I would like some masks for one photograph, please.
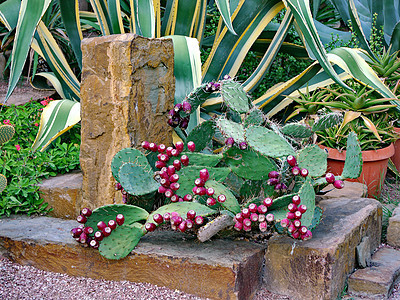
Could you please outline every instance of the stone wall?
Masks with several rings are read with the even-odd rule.
[[[139,147],[143,140],[148,140],[159,143],[172,144],[172,130],[167,124],[167,113],[173,106],[175,86],[175,79],[173,75],[173,45],[171,40],[163,39],[148,39],[132,34],[122,34],[86,39],[82,41],[83,63],[81,91],[81,102],[82,136],[80,159],[83,176],[82,194],[83,198],[83,205],[92,208],[107,204],[121,203],[121,194],[114,190],[114,181],[110,167],[113,156],[120,150],[127,147]]]

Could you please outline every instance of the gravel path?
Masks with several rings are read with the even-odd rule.
[[[69,300],[73,299],[88,300],[116,300],[125,299],[142,300],[146,299],[163,300],[187,299],[196,300],[202,300],[207,299],[184,293],[178,290],[174,290],[146,283],[137,283],[125,281],[117,281],[95,280],[90,278],[80,277],[75,277],[63,274],[40,270],[31,266],[21,266],[0,255],[0,300],[15,300],[19,299],[40,300],[44,299],[51,300]],[[290,298],[270,293],[265,289],[260,289],[255,296],[253,300],[290,300]],[[389,300],[400,300],[400,284],[397,284],[394,288]],[[342,299],[355,299],[345,295]]]

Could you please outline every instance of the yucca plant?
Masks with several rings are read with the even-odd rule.
[[[272,115],[288,105],[289,101],[282,95],[288,95],[300,88],[304,87],[310,80],[314,80],[310,87],[321,86],[334,82],[346,88],[341,79],[353,76],[373,87],[385,97],[392,97],[392,93],[379,79],[371,69],[362,65],[364,61],[358,53],[349,49],[327,55],[320,40],[313,21],[308,0],[234,0],[215,0],[221,16],[208,59],[201,68],[199,47],[204,41],[204,28],[207,4],[207,0],[132,0],[128,1],[112,0],[90,0],[93,12],[79,12],[77,1],[59,1],[61,13],[68,36],[79,66],[81,66],[81,56],[80,44],[82,37],[82,27],[92,26],[104,35],[132,32],[149,38],[167,36],[173,39],[175,52],[176,102],[181,101],[187,92],[203,83],[221,79],[225,75],[235,76],[248,52],[258,39],[273,19],[282,9],[286,9],[285,16],[274,33],[273,38],[265,42],[268,46],[259,65],[243,84],[246,93],[253,91],[268,72],[269,67],[282,45],[288,29],[295,24],[311,58],[317,60],[309,68],[293,79],[278,87],[274,87],[253,102]],[[39,133],[34,145],[34,149],[44,149],[59,135],[67,130],[80,120],[79,111],[80,83],[54,38],[41,19],[52,2],[51,0],[8,0],[0,5],[0,19],[10,31],[16,29],[12,58],[10,82],[6,100],[12,92],[20,75],[30,47],[45,58],[53,72],[38,75],[43,76],[50,81],[63,99],[51,103],[43,114]],[[206,112],[218,108],[222,101],[219,97],[213,97],[204,103],[203,108]],[[193,117],[188,132],[200,121]]]

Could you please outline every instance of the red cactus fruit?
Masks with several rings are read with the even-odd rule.
[[[297,207],[301,202],[301,200],[299,196],[297,195],[296,195],[292,197],[292,203],[296,205]]]
[[[173,166],[175,167],[176,171],[179,171],[182,167],[181,161],[177,159],[173,161]]]
[[[338,189],[342,189],[344,186],[344,181],[340,180],[335,180],[333,183],[334,187]]]
[[[250,220],[253,222],[257,222],[258,220],[258,214],[256,213],[252,213],[250,216]]]
[[[298,239],[300,236],[300,232],[298,231],[296,231],[292,233],[292,237],[295,239]]]
[[[103,221],[101,221],[97,223],[97,228],[102,231],[103,229],[107,227],[107,224]]]
[[[271,171],[270,173],[269,171],[268,177],[271,178],[279,178],[280,174],[279,172],[275,171]]]
[[[194,221],[190,219],[187,219],[186,222],[187,229],[190,229],[194,227]]]
[[[100,231],[96,231],[94,234],[94,238],[98,241],[102,241],[104,237],[103,233]]]
[[[296,228],[300,228],[301,226],[301,221],[297,219],[296,218],[293,222],[293,223]]]
[[[300,175],[303,177],[307,177],[309,173],[309,171],[307,169],[303,168],[302,170],[301,168]]]
[[[247,208],[242,208],[242,213],[241,211],[243,218],[249,218],[251,213],[249,209]]]
[[[280,223],[283,228],[285,228],[289,226],[290,222],[290,220],[286,218],[285,218],[283,219],[282,219]]]
[[[217,202],[215,198],[209,197],[208,199],[207,197],[206,204],[209,206],[214,206]]]
[[[111,234],[112,230],[110,227],[106,227],[102,230],[102,234],[105,236],[103,237],[107,237]]]
[[[91,227],[84,227],[83,232],[88,235],[93,233],[94,231],[95,230]]]
[[[252,213],[253,213],[257,212],[258,208],[256,204],[255,203],[251,203],[248,207],[249,211]]]
[[[275,217],[274,216],[272,213],[270,213],[266,215],[266,218],[267,222],[273,222]]]
[[[215,190],[214,189],[210,187],[210,189],[209,187],[206,191],[207,196],[213,196],[215,192]]]
[[[259,205],[261,206],[258,206],[257,211],[258,209],[258,213],[263,214],[265,214],[266,213],[268,209],[267,206],[263,205]]]
[[[307,209],[306,205],[303,204],[299,206],[298,209],[303,215],[307,210]]]
[[[332,173],[328,172],[327,174],[326,172],[325,178],[328,183],[334,183],[335,179],[335,175]]]
[[[153,220],[158,224],[159,224],[163,223],[164,220],[162,215],[158,213],[153,215]]]
[[[187,228],[187,224],[186,220],[183,220],[178,226],[179,231],[184,232],[185,232]]]
[[[219,203],[224,203],[226,200],[226,196],[223,194],[222,194],[218,196],[217,199]]]
[[[73,238],[77,238],[81,235],[83,231],[82,228],[76,227],[78,228],[74,228],[71,230],[71,234]]]
[[[167,212],[163,214],[163,219],[166,221],[164,222],[169,222],[171,218],[171,213]]]
[[[195,224],[198,225],[202,225],[204,222],[204,218],[201,216],[196,216],[195,219]]]
[[[209,172],[205,167],[203,170],[202,168],[199,172],[199,176],[202,180],[206,181],[209,180],[210,177]]]
[[[249,227],[251,227],[252,221],[250,219],[246,218],[243,220],[243,225]]]
[[[82,223],[80,224],[85,224],[87,222],[87,218],[85,216],[81,215],[80,214],[77,218],[77,222]]]
[[[292,220],[295,219],[295,216],[293,212],[288,212],[286,217],[288,217],[286,218]]]
[[[184,201],[192,201],[193,200],[193,196],[190,194],[186,194],[183,198]]]
[[[191,219],[191,220],[195,219],[196,216],[196,212],[193,210],[189,210],[187,213],[187,219]]]
[[[164,153],[166,149],[166,146],[163,144],[159,144],[157,148],[157,151],[160,153]]]
[[[289,165],[293,167],[297,165],[297,161],[295,157],[293,155],[289,155],[287,158],[287,161]]]
[[[194,152],[196,147],[194,142],[192,141],[190,141],[187,143],[187,147],[189,151]]]
[[[194,183],[197,187],[201,187],[204,186],[205,182],[203,179],[199,178],[198,178],[196,179],[195,179]]]
[[[180,159],[181,163],[185,166],[188,166],[189,164],[189,157],[186,155],[182,155]]]
[[[157,144],[153,143],[150,143],[149,146],[149,150],[153,152],[156,152],[158,149]]]
[[[288,206],[289,211],[295,213],[293,212],[297,211],[298,208],[297,208],[296,204],[292,203],[291,202]]]
[[[145,226],[146,231],[151,232],[153,232],[156,228],[157,226],[153,223],[146,223]]]
[[[238,231],[241,231],[243,228],[243,224],[239,222],[236,222],[234,226],[234,229]]]
[[[81,215],[85,216],[86,217],[90,217],[92,214],[92,210],[91,210],[88,208],[83,208],[81,211]]]
[[[180,196],[174,195],[170,198],[171,202],[175,202],[173,203],[178,202],[179,202],[179,197]]]
[[[242,213],[237,213],[239,214],[236,214],[234,218],[235,222],[237,222],[242,223],[244,219],[242,215]]]
[[[259,223],[259,229],[262,233],[263,232],[267,231],[267,222],[264,221],[264,222]]]
[[[297,219],[301,219],[302,215],[302,214],[298,209],[295,213],[294,211],[294,218]]]
[[[147,141],[143,141],[141,144],[142,148],[146,150],[149,150],[150,149],[149,145],[150,147],[150,143]]]
[[[294,166],[292,169],[292,171],[291,171],[294,176],[298,176],[300,174],[301,170],[298,166]]]
[[[273,201],[271,198],[268,197],[263,200],[263,204],[267,207],[270,207],[272,205]]]
[[[121,224],[122,226],[125,220],[125,218],[123,214],[117,214],[116,219],[117,224],[121,226]]]

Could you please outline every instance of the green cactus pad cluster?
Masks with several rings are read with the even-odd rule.
[[[213,188],[215,191],[215,197],[222,194],[226,196],[226,200],[225,202],[220,204],[222,207],[236,214],[240,212],[240,206],[236,198],[228,188],[224,185],[223,184],[213,180],[208,180],[205,185],[206,188]]]
[[[7,185],[7,178],[2,174],[0,174],[0,193],[2,193],[5,189]]]
[[[348,136],[347,140],[346,157],[344,167],[342,174],[342,178],[350,178],[354,179],[359,177],[361,175],[363,162],[362,158],[361,149],[359,144],[357,140],[357,135],[352,131]]]
[[[136,222],[146,219],[149,215],[147,211],[139,207],[133,205],[119,204],[113,204],[111,205],[106,205],[93,210],[92,215],[88,217],[85,226],[94,228],[96,230],[98,222],[103,221],[107,223],[110,220],[114,220],[118,214],[123,214],[125,218],[125,225],[130,225]]]
[[[111,164],[111,170],[114,177],[118,182],[120,181],[119,176],[119,172],[121,167],[126,163],[131,163],[138,166],[142,166],[145,170],[147,172],[151,172],[152,170],[145,156],[139,150],[132,148],[125,148],[121,150],[113,157]]]
[[[145,195],[154,192],[158,189],[159,185],[153,178],[153,172],[149,172],[142,166],[137,165],[132,163],[126,163],[121,166],[119,173],[119,179],[121,184],[125,191],[132,195],[139,196]]]
[[[310,138],[313,134],[312,130],[308,127],[302,124],[296,123],[289,123],[282,127],[281,132],[285,135],[287,135],[294,138]]]
[[[135,223],[131,225],[125,225],[119,226],[111,232],[110,236],[106,237],[100,242],[99,251],[101,255],[108,259],[116,260],[121,259],[127,256],[136,246],[140,240],[144,233],[142,229],[142,225],[138,223]]]
[[[274,199],[272,204],[269,210],[273,211],[274,210],[286,209],[288,205],[288,204],[292,202],[292,197],[296,194],[288,194]]]
[[[194,186],[194,181],[199,178],[199,174],[200,170],[205,168],[202,166],[190,166],[183,168],[177,172],[180,178],[179,180],[180,188],[176,193],[182,197],[187,194],[192,194],[192,189],[195,185]],[[219,168],[207,167],[210,175],[210,179],[220,181],[224,181],[227,177],[231,171],[229,168]]]
[[[244,142],[245,141],[244,132],[244,128],[242,124],[234,122],[223,117],[221,117],[216,120],[216,124],[222,134],[227,138],[232,137],[236,143]]]
[[[249,104],[249,100],[241,84],[234,81],[228,80],[222,82],[221,93],[224,101],[227,106],[231,109],[241,114],[248,112],[250,108]]]
[[[171,203],[163,206],[158,209],[150,214],[147,219],[147,222],[155,223],[156,224],[153,219],[154,214],[159,214],[163,215],[167,212],[171,213],[172,212],[176,212],[180,214],[182,218],[186,218],[186,215],[189,210],[193,210],[195,211],[197,216],[203,216],[203,217],[215,214],[217,211],[205,205],[199,203],[193,202],[178,202],[174,203]]]
[[[251,125],[261,125],[265,122],[265,118],[264,114],[261,110],[256,107],[254,107],[249,111],[248,111],[245,117],[244,122],[244,126],[247,127]]]
[[[313,124],[312,129],[313,132],[320,131],[333,127],[343,122],[343,117],[341,114],[335,113],[328,113],[330,114],[326,114],[321,117]]]
[[[13,126],[11,125],[1,125],[0,128],[0,144],[6,143],[7,142],[12,139],[13,135],[15,134],[15,130]]]
[[[251,149],[242,150],[235,147],[233,147],[224,153],[224,158],[225,162],[231,169],[234,173],[243,178],[253,180],[257,180],[268,179],[268,174],[270,171],[277,170],[277,166],[273,161],[257,152]]]
[[[300,168],[304,168],[308,170],[310,176],[314,177],[318,177],[324,175],[326,171],[327,167],[327,153],[316,145],[310,145],[298,151],[297,162]]]
[[[265,156],[269,156],[275,158],[291,155],[295,154],[293,149],[291,145],[287,141],[287,140],[280,136],[276,133],[264,127],[258,126],[251,126],[246,129],[246,138],[248,145]]]
[[[214,135],[215,131],[214,123],[210,120],[211,121],[206,121],[197,126],[191,131],[186,139],[188,141],[192,141],[195,143],[196,147],[196,152],[199,152],[208,146]]]

